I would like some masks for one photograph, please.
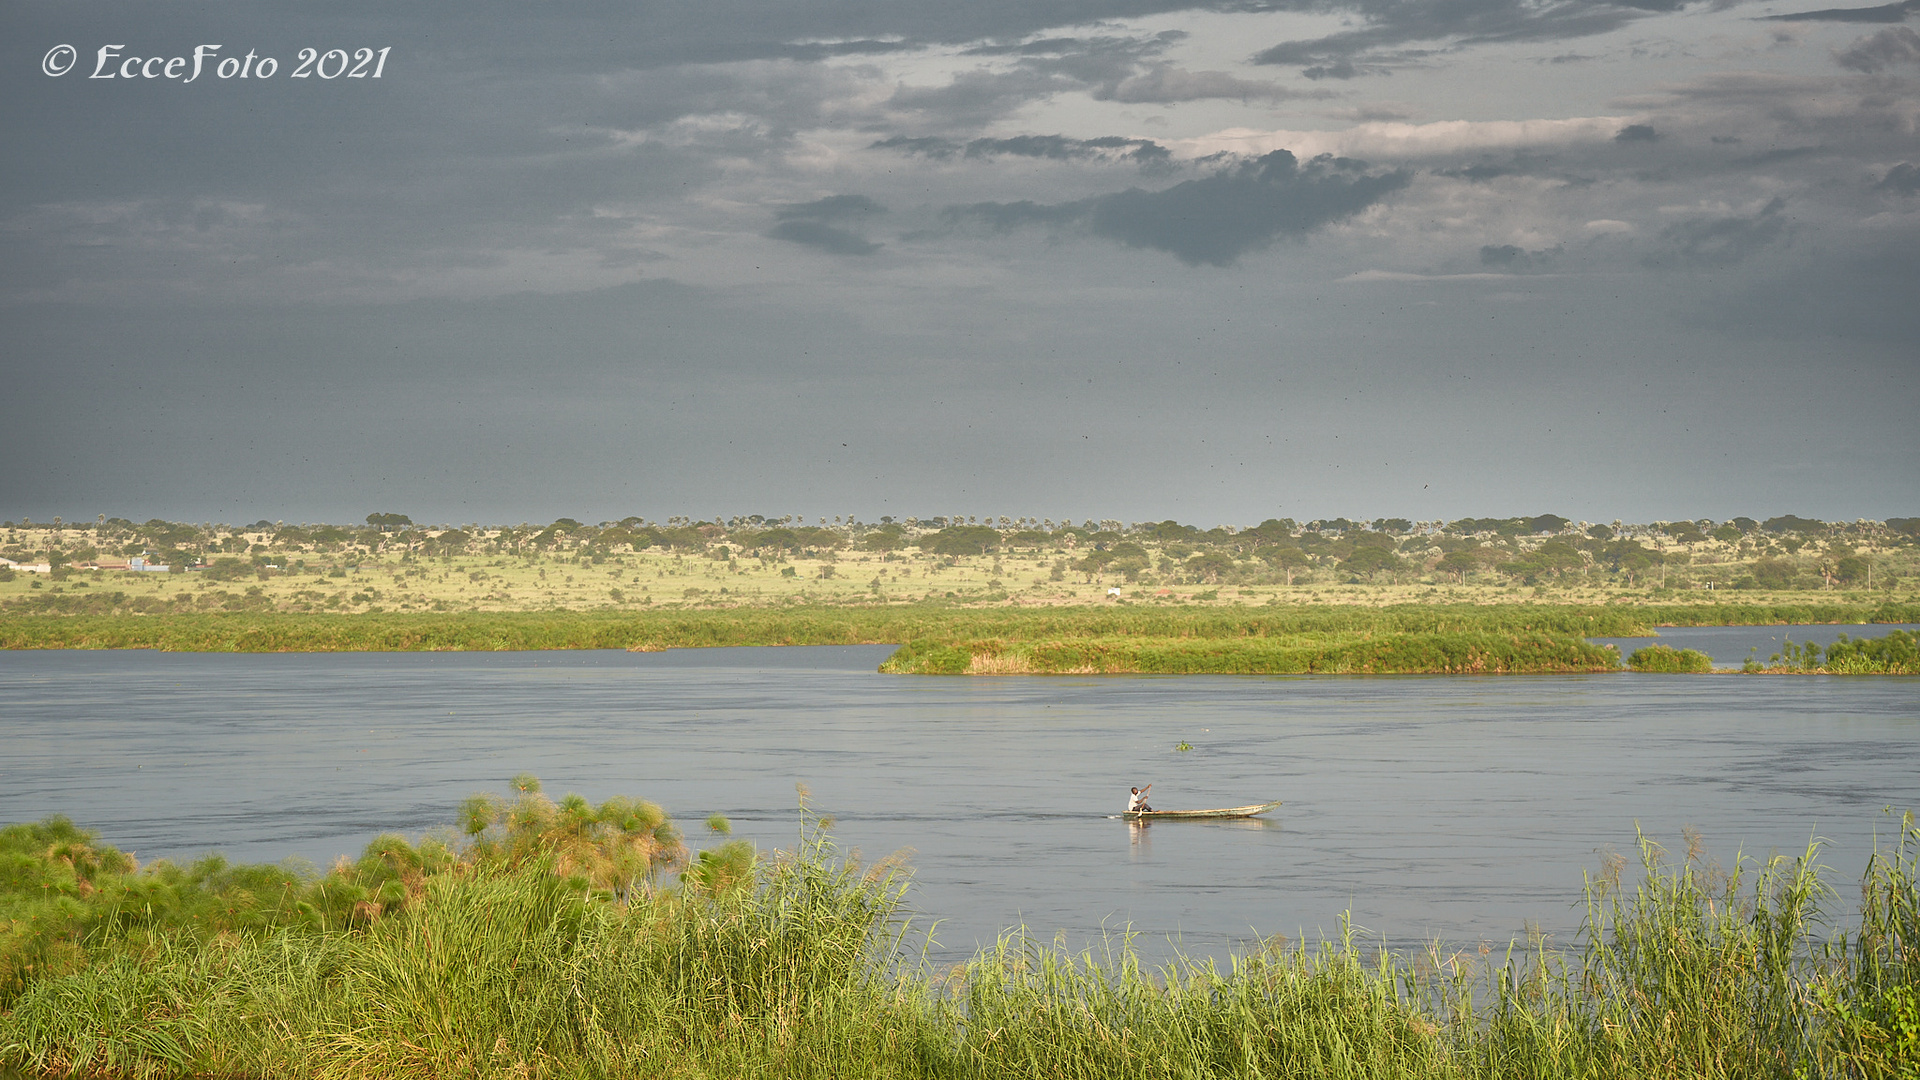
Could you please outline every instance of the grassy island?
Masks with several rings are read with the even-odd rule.
[[[898,914],[907,874],[891,862],[863,868],[840,856],[814,821],[791,852],[764,854],[736,841],[690,856],[673,822],[643,800],[548,800],[523,776],[513,802],[477,796],[460,809],[463,839],[382,838],[325,874],[284,865],[232,867],[217,859],[144,868],[61,818],[0,829],[0,1063],[52,1076],[465,1077],[1230,1078],[1907,1077],[1920,1062],[1920,831],[1909,815],[1896,845],[1870,860],[1849,930],[1829,930],[1838,896],[1808,857],[1720,867],[1694,851],[1677,863],[1644,838],[1637,882],[1612,861],[1587,881],[1585,929],[1572,952],[1532,940],[1497,950],[1383,952],[1350,935],[1316,945],[1270,941],[1222,963],[1179,960],[1150,967],[1126,938],[1080,954],[1015,933],[957,967],[930,966]]]

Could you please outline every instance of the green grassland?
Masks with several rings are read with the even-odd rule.
[[[1920,835],[1910,815],[1861,877],[1858,906],[1843,905],[1810,850],[1804,858],[1715,864],[1690,841],[1683,859],[1642,838],[1638,881],[1610,858],[1585,882],[1585,927],[1570,948],[1535,939],[1502,947],[1384,952],[1349,932],[1319,944],[1266,940],[1229,959],[1147,963],[1129,936],[1080,953],[1017,930],[958,966],[928,964],[920,932],[900,920],[907,872],[893,860],[864,868],[837,852],[818,821],[804,817],[794,850],[767,854],[733,841],[691,855],[672,821],[644,800],[548,800],[523,776],[512,801],[477,796],[460,809],[462,836],[411,842],[387,835],[325,874],[292,866],[156,865],[145,868],[60,818],[0,830],[0,1063],[50,1076],[450,1077],[1149,1078],[1590,1078],[1909,1077],[1920,1064]]]

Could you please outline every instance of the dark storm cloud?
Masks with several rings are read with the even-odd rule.
[[[1135,189],[1052,206],[1033,203],[984,203],[948,208],[948,218],[955,223],[973,221],[1001,231],[1027,225],[1081,223],[1096,235],[1130,246],[1166,251],[1189,265],[1231,266],[1243,254],[1270,246],[1278,238],[1298,239],[1317,228],[1355,215],[1408,184],[1411,175],[1404,171],[1371,173],[1365,163],[1323,156],[1301,165],[1289,151],[1280,150],[1221,170],[1212,175],[1154,192]]]
[[[1656,142],[1660,136],[1653,126],[1645,124],[1633,124],[1621,128],[1613,138],[1616,143]]]
[[[1834,52],[1834,59],[1842,67],[1866,73],[1874,73],[1890,67],[1906,64],[1920,64],[1920,33],[1908,27],[1889,27],[1855,41],[1848,48]]]
[[[1883,179],[1875,186],[1877,190],[1885,190],[1908,196],[1920,194],[1920,165],[1904,162],[1892,167]]]
[[[859,222],[887,212],[885,207],[868,197],[856,193],[826,197],[812,202],[781,207],[775,212],[778,223],[766,236],[841,255],[871,255],[882,246],[857,233],[829,222],[842,223]]]
[[[1768,21],[1821,21],[1871,23],[1897,23],[1903,21],[1908,15],[1920,10],[1920,0],[1903,0],[1903,2],[1892,3],[1875,7],[1826,9],[1762,17]]]
[[[1776,197],[1754,214],[1690,218],[1667,227],[1662,233],[1663,250],[1645,257],[1642,262],[1651,267],[1722,267],[1739,263],[1787,234],[1789,224],[1783,213],[1785,201]]]
[[[1647,15],[1678,10],[1685,0],[1628,0],[1614,4],[1600,0],[1550,0],[1541,4],[1524,0],[1471,0],[1442,4],[1411,0],[1355,0],[1339,6],[1366,21],[1362,27],[1314,39],[1284,42],[1255,53],[1253,63],[1300,66],[1308,77],[1345,79],[1368,74],[1383,74],[1396,67],[1436,54],[1431,50],[1410,50],[1405,47],[1416,42],[1444,42],[1449,48],[1482,43],[1563,40],[1609,32]],[[1304,10],[1322,10],[1321,5],[1284,4]]]

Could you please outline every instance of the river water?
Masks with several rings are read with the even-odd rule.
[[[1343,914],[1389,944],[1506,942],[1532,923],[1572,945],[1582,878],[1609,848],[1631,855],[1637,826],[1679,852],[1683,826],[1696,826],[1717,858],[1801,852],[1817,833],[1845,908],[1874,839],[1898,827],[1882,808],[1920,808],[1920,678],[1814,676],[1200,677],[912,677],[875,674],[886,646],[681,651],[235,655],[144,652],[0,652],[0,822],[63,813],[145,860],[218,850],[245,862],[300,856],[323,865],[382,831],[421,832],[451,822],[457,801],[525,769],[543,778],[548,794],[635,795],[661,803],[704,845],[706,815],[720,813],[763,849],[793,844],[799,783],[842,841],[871,859],[911,847],[914,909],[938,924],[936,955],[952,959],[1016,924],[1078,944],[1130,926],[1152,947],[1212,954],[1257,936],[1335,933]],[[1131,825],[1115,818],[1131,785],[1150,783],[1161,810],[1287,801],[1264,822]]]

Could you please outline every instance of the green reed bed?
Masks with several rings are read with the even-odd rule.
[[[1795,643],[1790,637],[1783,641],[1781,651],[1771,655],[1765,665],[1750,657],[1742,670],[1752,672],[1846,674],[1920,674],[1920,634],[1895,629],[1884,636],[1854,639],[1842,632],[1825,650],[1816,642]]]
[[[259,652],[604,649],[787,645],[928,643],[948,647],[967,641],[1047,642],[1128,639],[1251,641],[1318,635],[1334,646],[1341,635],[1551,635],[1567,638],[1644,635],[1657,625],[1730,625],[1920,621],[1916,605],[1535,605],[1411,604],[1377,608],[1354,605],[1164,608],[1113,605],[1047,608],[965,608],[922,604],[653,611],[331,614],[250,612],[149,615],[12,615],[0,619],[0,648],[145,648],[184,651]]]
[[[354,1077],[1253,1077],[1909,1077],[1920,1064],[1919,825],[1905,817],[1896,842],[1869,861],[1858,914],[1841,928],[1814,856],[1715,865],[1696,849],[1675,860],[1644,839],[1637,882],[1615,861],[1586,882],[1587,922],[1573,950],[1536,940],[1501,951],[1428,949],[1409,956],[1368,948],[1351,930],[1312,947],[1273,941],[1220,964],[1185,958],[1150,967],[1127,936],[1078,953],[1016,933],[953,969],[933,969],[899,915],[905,876],[889,863],[865,870],[838,856],[817,822],[805,824],[794,852],[761,859],[736,842],[689,860],[670,821],[641,801],[546,801],[524,777],[514,802],[475,799],[461,811],[467,838],[411,845],[388,836],[326,875],[210,866],[159,891],[120,855],[60,821],[0,830],[8,981],[0,991],[0,1063],[52,1075]]]
[[[977,638],[948,645],[922,641],[909,642],[882,664],[882,672],[925,674],[1069,674],[1073,673],[1242,674],[1367,673],[1498,673],[1610,671],[1619,668],[1617,653],[1574,636],[1522,631],[1508,634],[1463,632],[1295,634],[1279,637],[1198,638],[1104,638],[1027,641]]]

